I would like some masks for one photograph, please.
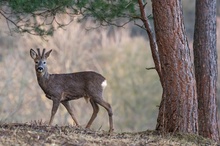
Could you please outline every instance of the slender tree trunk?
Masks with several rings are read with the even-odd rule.
[[[182,132],[197,133],[198,127],[198,117],[197,110],[198,106],[197,101],[196,85],[194,71],[193,67],[193,63],[190,56],[190,51],[186,37],[185,30],[183,22],[181,0],[171,0],[167,1],[161,0],[152,0],[153,13],[154,19],[154,24],[156,35],[158,47],[159,56],[161,65],[162,84],[163,90],[162,100],[160,105],[159,112],[156,129],[163,132]]]
[[[196,0],[196,19],[195,23],[194,42],[193,46],[194,48],[194,55],[195,69],[197,85],[198,103],[198,107],[199,129],[199,134],[205,137],[207,137],[217,141],[219,140],[219,135],[217,119],[217,105],[216,92],[217,70],[217,61],[216,38],[216,0]]]

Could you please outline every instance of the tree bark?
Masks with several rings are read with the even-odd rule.
[[[161,66],[162,79],[161,82],[163,90],[162,100],[160,104],[159,113],[157,121],[156,130],[163,132],[180,132],[197,133],[198,129],[198,115],[197,110],[198,106],[197,101],[196,85],[194,72],[193,65],[190,54],[190,51],[186,37],[182,14],[182,6],[180,0],[171,0],[167,1],[161,0],[152,0],[153,13],[154,19],[154,25],[158,47],[158,49]]]
[[[196,16],[194,36],[194,45],[193,43],[194,51],[194,58],[196,78],[197,86],[198,102],[199,134],[205,137],[210,138],[216,141],[220,140],[219,139],[219,133],[217,119],[217,99],[216,95],[217,87],[216,80],[217,82],[217,59],[216,36],[216,0],[196,0]]]

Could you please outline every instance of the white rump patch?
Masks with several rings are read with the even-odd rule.
[[[104,80],[101,85],[103,89],[107,86],[107,82],[108,81]]]

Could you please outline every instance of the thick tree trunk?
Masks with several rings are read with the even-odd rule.
[[[185,30],[183,22],[181,0],[171,0],[167,1],[161,0],[152,0],[154,23],[157,41],[158,47],[159,56],[161,65],[162,83],[163,91],[162,100],[160,105],[159,112],[156,129],[163,132],[182,132],[197,133],[198,127],[198,117],[197,110],[198,106],[197,101],[196,85],[194,71],[193,67],[193,63],[190,56],[190,51],[186,37]]]
[[[198,107],[199,129],[199,134],[205,137],[207,137],[217,141],[219,140],[219,135],[217,119],[217,109],[216,92],[217,70],[217,61],[216,38],[216,0],[196,0],[196,19],[195,23],[194,42],[193,46],[194,48],[194,55],[195,69],[197,85],[198,103]]]

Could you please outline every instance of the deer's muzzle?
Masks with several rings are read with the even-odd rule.
[[[38,72],[42,73],[43,71],[43,67],[39,67],[37,68],[37,72]]]

